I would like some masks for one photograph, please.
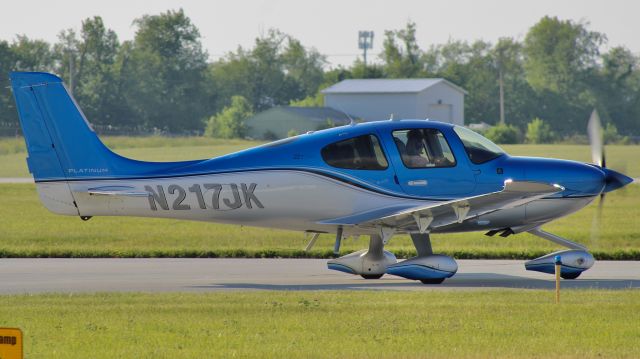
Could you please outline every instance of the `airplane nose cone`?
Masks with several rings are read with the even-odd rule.
[[[599,167],[592,165],[573,161],[550,159],[526,158],[523,162],[525,178],[530,181],[535,181],[558,184],[566,189],[559,194],[563,196],[594,196],[598,195],[605,189],[606,183],[606,176],[604,171]]]
[[[605,175],[605,185],[604,192],[609,192],[620,188],[625,186],[633,181],[633,179],[623,174],[607,168],[602,168]]]

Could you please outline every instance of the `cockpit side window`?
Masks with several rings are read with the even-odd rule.
[[[409,130],[399,130],[393,132],[393,137],[404,164],[408,168],[414,169],[419,168],[453,167],[457,164],[455,158],[443,134],[438,129],[411,129]]]
[[[455,125],[454,130],[460,139],[470,160],[475,164],[481,164],[492,160],[505,154],[504,150],[483,136],[469,129]]]
[[[349,169],[366,170],[383,170],[388,168],[388,163],[378,139],[375,135],[368,134],[341,141],[325,146],[321,151],[322,157],[327,164],[334,167]]]

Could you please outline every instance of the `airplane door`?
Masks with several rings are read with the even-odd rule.
[[[440,130],[431,128],[411,128],[392,131],[386,139],[388,144],[391,160],[395,168],[397,179],[404,192],[412,196],[449,198],[473,193],[476,185],[475,176],[466,159],[456,146],[452,146],[450,140]],[[450,133],[449,138],[454,135]]]

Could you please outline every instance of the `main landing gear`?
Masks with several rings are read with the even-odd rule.
[[[327,268],[347,273],[359,275],[366,279],[380,279],[386,272],[387,267],[396,263],[397,259],[392,253],[384,250],[384,245],[381,236],[377,235],[371,235],[369,245],[369,249],[358,251],[329,261]]]
[[[389,240],[390,235],[381,230],[381,235],[371,235],[369,249],[355,252],[328,262],[328,269],[340,271],[361,276],[366,279],[379,279],[386,273],[413,280],[418,280],[425,284],[439,284],[456,273],[458,268],[456,261],[449,256],[433,254],[429,233],[412,233],[411,237],[418,254],[417,256],[398,263],[396,257],[391,253],[384,250],[385,237]],[[335,247],[339,249],[339,243]]]

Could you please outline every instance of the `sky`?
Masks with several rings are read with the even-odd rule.
[[[298,39],[307,47],[313,47],[328,57],[329,66],[350,65],[361,53],[357,46],[358,30],[371,30],[375,32],[373,54],[369,59],[375,59],[381,48],[385,30],[402,29],[409,20],[416,22],[418,45],[425,50],[431,45],[445,43],[450,39],[471,41],[480,39],[493,42],[502,37],[511,37],[522,40],[529,28],[545,15],[589,23],[589,29],[606,34],[609,41],[606,48],[623,45],[640,55],[640,1],[626,0],[531,0],[527,1],[509,0],[386,0],[231,0],[208,1],[200,0],[158,0],[150,1],[128,0],[27,0],[0,4],[0,40],[13,40],[18,33],[54,43],[61,29],[73,28],[78,29],[83,19],[98,15],[102,17],[106,26],[116,31],[121,41],[132,39],[136,29],[132,24],[133,20],[145,14],[156,14],[169,10],[182,8],[200,30],[203,45],[213,61],[240,46],[251,47],[256,37],[266,33],[269,28],[276,28]]]

